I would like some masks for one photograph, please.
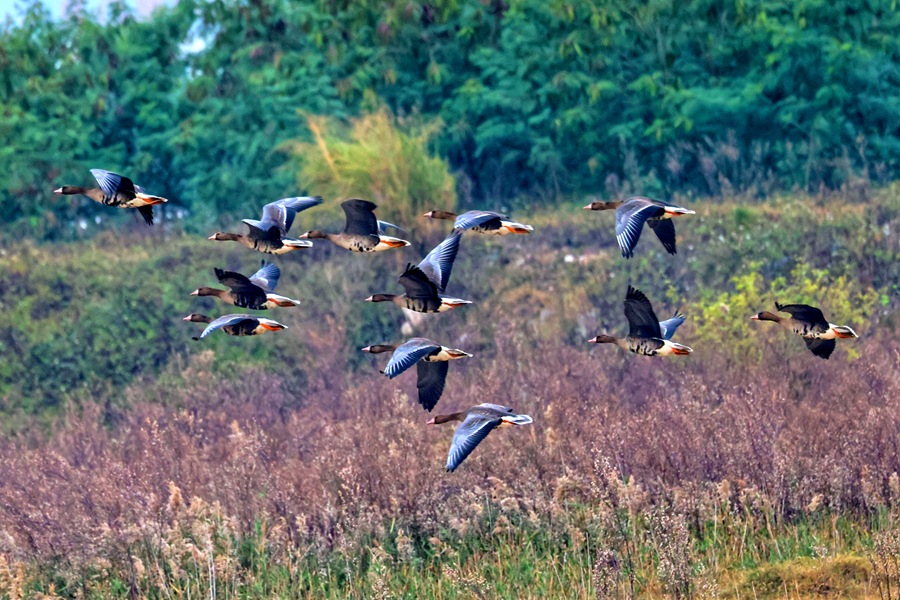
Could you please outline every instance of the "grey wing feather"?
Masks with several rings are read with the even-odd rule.
[[[443,361],[431,362],[419,361],[417,364],[417,380],[418,400],[425,410],[430,411],[435,407],[443,392],[449,368],[449,361]]]
[[[825,331],[829,328],[829,323],[820,309],[807,305],[800,304],[788,305],[782,305],[776,302],[776,309],[780,312],[788,312],[794,319],[808,323],[817,329],[821,329],[821,333]]]
[[[248,278],[242,274],[217,268],[215,268],[214,272],[219,282],[233,290],[240,292],[255,291],[255,284]]]
[[[640,291],[629,285],[624,304],[624,312],[629,324],[629,336],[644,338],[662,338],[661,326],[653,310],[650,300]]]
[[[509,407],[491,403],[482,403],[477,406],[506,413],[513,413],[513,409]]]
[[[828,359],[835,349],[836,344],[834,339],[827,340],[812,338],[803,338],[809,350],[815,355],[825,359]]]
[[[266,223],[273,224],[278,227],[282,234],[286,234],[290,230],[297,212],[302,211],[322,203],[322,197],[292,197],[283,199],[264,205],[261,222]]]
[[[360,199],[351,199],[342,203],[341,208],[345,211],[346,223],[342,233],[353,235],[378,235],[378,223],[374,211],[378,207],[374,203]]]
[[[448,282],[452,268],[453,263],[457,254],[462,231],[454,229],[448,237],[436,247],[419,263],[419,267],[425,274],[428,278],[436,284],[440,292],[444,291]]]
[[[492,419],[470,413],[463,422],[456,430],[448,455],[446,467],[448,471],[452,472],[464,461],[484,438],[496,427],[501,423],[501,419]]]
[[[115,173],[101,169],[91,169],[90,171],[97,181],[104,193],[109,196],[114,196],[120,191],[126,194],[135,195],[135,187],[132,181],[126,177],[121,176]]]
[[[267,232],[273,229],[278,230],[277,224],[273,222],[267,221],[262,221],[251,219],[243,219],[242,222],[246,224],[252,228],[254,228],[263,232]]]
[[[647,222],[658,238],[667,252],[673,255],[677,254],[676,247],[676,234],[674,224],[671,219],[654,219]]]
[[[404,287],[406,294],[409,298],[438,298],[438,293],[437,284],[429,279],[429,277],[418,267],[409,263],[404,272],[398,279],[399,283]]]
[[[388,222],[380,220],[377,220],[378,232],[379,235],[385,235],[386,229],[391,228],[395,229],[404,233],[408,233],[408,231],[398,226]]]
[[[677,328],[687,319],[683,314],[677,313],[671,318],[659,323],[662,334],[662,339],[667,340],[671,340],[672,336]]]
[[[385,369],[383,373],[391,379],[408,369],[414,364],[441,347],[430,340],[423,338],[412,338],[400,346],[395,350],[391,359]]]
[[[648,218],[657,216],[665,210],[647,200],[643,199],[634,199],[620,206],[616,211],[616,233],[617,241],[624,257],[629,258],[633,256],[633,252],[639,240],[644,224]]]
[[[153,208],[150,204],[146,206],[142,206],[137,209],[148,226],[152,226],[154,221],[153,214]]]
[[[454,228],[464,230],[477,226],[482,226],[496,219],[498,228],[501,220],[507,218],[503,215],[489,211],[469,211],[457,217],[454,224]]]
[[[275,264],[262,261],[261,268],[253,275],[248,279],[253,283],[268,292],[273,292],[277,286],[280,276],[280,268]]]
[[[245,314],[234,314],[222,316],[209,323],[208,325],[200,335],[199,338],[202,339],[214,331],[223,327],[230,325],[235,325],[246,320],[258,321],[255,317]]]

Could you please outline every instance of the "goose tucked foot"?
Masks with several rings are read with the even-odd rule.
[[[527,234],[533,232],[533,227],[526,225],[518,223],[504,221],[502,224],[502,227],[511,233],[520,234]]]
[[[859,337],[851,327],[845,326],[841,326],[831,325],[831,329],[834,333],[836,337],[843,339],[857,338]]]
[[[399,248],[409,246],[410,242],[401,239],[388,236],[380,236],[380,240],[378,244],[375,248],[375,251],[377,251],[394,248]]]

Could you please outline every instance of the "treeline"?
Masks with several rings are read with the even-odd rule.
[[[469,0],[397,1],[183,0],[139,20],[124,2],[113,3],[101,17],[72,2],[65,17],[57,21],[39,1],[27,6],[22,17],[0,27],[0,202],[0,223],[21,225],[5,230],[51,238],[64,233],[63,217],[92,216],[99,207],[74,205],[51,194],[58,182],[84,183],[90,166],[124,171],[144,186],[207,218],[304,189],[289,167],[291,140],[310,140],[304,115],[327,115],[341,120],[384,106],[414,122],[441,120],[433,143],[458,173],[462,205],[552,202],[559,194],[687,191],[701,194],[785,188],[838,188],[857,176],[883,181],[898,178],[900,159],[900,15],[895,0],[809,0],[649,1]]]

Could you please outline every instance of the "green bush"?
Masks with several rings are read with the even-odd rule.
[[[799,263],[787,277],[781,276],[768,282],[759,274],[760,262],[749,264],[744,273],[731,279],[735,290],[714,296],[711,289],[704,290],[707,301],[698,303],[691,307],[690,312],[695,315],[692,336],[698,346],[702,343],[718,353],[728,353],[738,361],[757,362],[773,343],[781,350],[789,344],[802,344],[801,340],[792,338],[783,331],[765,322],[752,322],[750,317],[762,311],[777,313],[774,302],[785,304],[807,304],[821,308],[827,319],[836,324],[852,326],[858,334],[864,335],[871,323],[870,316],[874,313],[880,295],[871,288],[861,287],[858,281],[851,281],[845,276],[833,277],[823,270],[812,269],[806,263]],[[854,343],[841,343],[849,359],[858,358],[859,352]]]
[[[379,215],[401,224],[421,215],[424,211],[436,208],[453,211],[456,203],[455,183],[446,161],[432,154],[429,143],[441,126],[441,122],[433,122],[406,133],[385,108],[373,114],[354,119],[346,132],[339,124],[321,117],[307,117],[307,123],[315,142],[290,141],[285,145],[295,158],[298,184],[299,188],[315,190],[317,194],[333,199],[359,197],[374,200],[380,207]]]

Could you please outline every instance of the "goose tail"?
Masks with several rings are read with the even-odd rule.
[[[663,350],[660,354],[684,355],[688,355],[693,352],[692,348],[685,345],[670,341],[671,340],[665,340],[665,344]],[[667,349],[670,352],[666,352]]]
[[[503,221],[502,226],[512,233],[521,234],[527,234],[533,232],[533,227],[529,225],[515,222],[507,221]]]
[[[663,210],[670,215],[689,215],[696,214],[695,211],[681,207],[675,206],[668,206]]]
[[[312,247],[313,243],[310,241],[298,239],[282,239],[282,244],[287,247],[294,249],[299,249]]]
[[[859,337],[853,329],[848,326],[832,326],[832,328],[838,338],[846,339],[847,338],[857,338]]]
[[[673,343],[673,354],[678,355],[688,355],[693,352],[692,348],[684,345]]]
[[[527,425],[533,423],[532,417],[528,415],[510,415],[508,416],[504,416],[502,420],[508,423],[518,425]]]

